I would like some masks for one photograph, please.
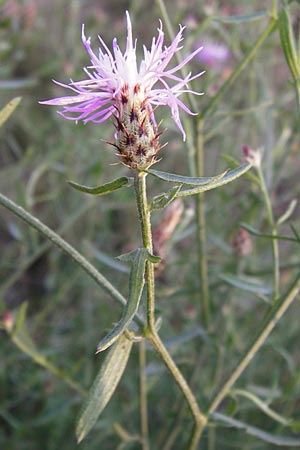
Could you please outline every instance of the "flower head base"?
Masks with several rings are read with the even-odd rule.
[[[246,144],[245,143],[242,147],[242,150],[246,161],[248,162],[258,169],[261,165],[262,155],[262,149],[260,148],[256,150],[254,150],[251,148]]]
[[[177,51],[183,47],[178,46],[183,39],[182,35],[184,28],[180,26],[179,31],[170,46],[163,46],[164,36],[161,22],[157,38],[153,38],[150,50],[143,46],[144,57],[138,67],[136,55],[136,40],[133,43],[131,21],[127,11],[127,39],[125,51],[123,55],[115,38],[112,43],[113,53],[109,50],[101,37],[98,57],[91,49],[90,38],[86,39],[83,26],[82,31],[82,41],[91,61],[91,66],[85,69],[88,79],[72,82],[68,85],[56,83],[74,91],[76,95],[57,98],[39,103],[50,105],[58,105],[64,107],[60,114],[68,120],[99,123],[103,122],[113,115],[116,120],[116,146],[124,163],[130,167],[143,169],[155,162],[155,154],[159,151],[160,147],[158,140],[159,135],[153,110],[159,105],[169,106],[174,121],[185,139],[185,134],[179,115],[180,109],[189,114],[195,114],[178,98],[184,93],[202,95],[202,93],[193,91],[188,87],[188,83],[202,75],[203,71],[193,76],[189,73],[183,78],[175,74],[194,57],[202,48],[197,49],[174,67],[167,69],[170,61]]]

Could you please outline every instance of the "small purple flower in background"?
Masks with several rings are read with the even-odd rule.
[[[231,54],[230,50],[225,44],[208,41],[204,45],[203,51],[198,55],[198,60],[206,65],[211,68],[217,68],[221,66],[230,58]]]
[[[137,64],[136,49],[136,42],[132,38],[132,28],[129,13],[126,11],[127,21],[127,40],[124,55],[121,51],[115,38],[112,44],[112,53],[99,35],[101,45],[97,56],[91,49],[90,38],[86,39],[82,26],[82,41],[91,61],[91,65],[84,69],[87,76],[83,81],[71,81],[68,85],[56,82],[60,86],[71,89],[76,95],[61,97],[41,102],[42,104],[63,106],[63,110],[59,112],[65,119],[77,121],[100,123],[112,116],[116,119],[116,144],[112,144],[118,149],[123,162],[131,168],[145,168],[155,162],[155,155],[161,147],[158,142],[159,133],[154,114],[155,108],[160,105],[168,106],[171,111],[172,117],[185,139],[185,133],[181,122],[179,113],[180,109],[189,114],[195,114],[182,101],[179,97],[184,93],[202,95],[202,93],[193,91],[188,87],[188,83],[201,76],[203,72],[192,76],[190,72],[183,78],[176,73],[201,51],[202,47],[197,48],[180,63],[171,68],[167,68],[174,55],[183,47],[178,45],[183,39],[182,35],[185,27],[180,26],[179,32],[169,46],[164,46],[164,35],[161,21],[157,38],[153,38],[150,50],[143,46],[144,57],[141,62]]]

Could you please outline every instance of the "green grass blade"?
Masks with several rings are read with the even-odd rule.
[[[213,413],[212,415],[213,419],[223,423],[228,426],[237,428],[244,431],[248,434],[257,438],[261,440],[278,446],[295,447],[299,448],[300,444],[300,439],[289,437],[274,435],[258,428],[220,413]]]
[[[222,17],[214,16],[210,19],[213,21],[230,24],[242,24],[246,23],[260,20],[265,18],[269,16],[267,11],[261,11],[251,14],[238,16],[234,16]]]
[[[122,305],[126,305],[126,300],[118,290],[109,282],[107,278],[103,275],[80,253],[76,249],[63,239],[56,233],[38,219],[23,208],[2,194],[0,192],[0,204],[9,210],[43,235],[70,257],[92,278],[111,296]],[[137,315],[135,319],[141,325],[145,324]]]
[[[230,392],[235,396],[241,396],[246,398],[253,402],[257,407],[267,415],[277,422],[285,426],[290,426],[288,425],[292,424],[292,420],[288,418],[284,417],[276,412],[272,409],[271,409],[267,403],[262,400],[257,396],[251,392],[241,389],[235,389]]]
[[[242,276],[236,276],[229,274],[219,274],[219,276],[221,279],[230,285],[248,292],[252,292],[258,295],[272,295],[272,289],[268,286],[267,286],[259,280],[250,277]]]

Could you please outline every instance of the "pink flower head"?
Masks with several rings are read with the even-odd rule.
[[[80,81],[71,81],[68,85],[56,82],[59,85],[74,91],[75,95],[61,97],[41,102],[42,104],[63,106],[63,110],[59,112],[65,119],[77,121],[101,123],[111,116],[117,116],[117,134],[123,125],[124,103],[130,103],[136,107],[137,103],[146,109],[155,128],[154,108],[159,105],[164,105],[170,108],[172,117],[182,134],[184,141],[186,136],[179,115],[180,109],[189,114],[194,114],[182,101],[180,97],[184,92],[199,95],[203,93],[193,91],[188,87],[188,83],[202,75],[203,71],[193,76],[189,72],[184,78],[177,73],[203,48],[198,48],[179,63],[171,68],[167,68],[174,55],[182,48],[179,44],[183,39],[182,35],[185,27],[180,26],[179,32],[169,46],[164,46],[164,35],[161,21],[157,38],[153,38],[150,49],[143,45],[144,57],[138,65],[136,54],[136,42],[132,37],[132,27],[129,14],[127,11],[127,40],[124,55],[120,50],[116,37],[112,43],[112,53],[99,35],[100,47],[97,56],[91,48],[90,38],[87,39],[84,33],[84,25],[82,29],[82,41],[91,61],[91,65],[84,69],[87,78]]]

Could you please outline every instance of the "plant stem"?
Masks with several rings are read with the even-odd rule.
[[[9,210],[43,235],[70,257],[91,277],[113,298],[122,305],[124,306],[127,301],[117,289],[88,261],[73,247],[52,230],[43,223],[41,221],[8,198],[0,193],[0,204]],[[140,326],[144,326],[144,322],[137,314],[134,319]]]
[[[255,338],[234,370],[227,380],[213,399],[207,411],[208,415],[213,413],[218,407],[236,381],[241,375],[253,358],[264,343],[272,331],[287,309],[299,293],[300,289],[300,272],[294,282],[286,294],[279,299],[273,306],[271,310],[267,313],[265,318],[263,321]]]
[[[147,302],[147,326],[144,332],[145,336],[152,344],[170,372],[183,394],[194,418],[194,428],[188,450],[195,450],[199,441],[202,430],[206,423],[206,417],[201,413],[195,397],[186,381],[161,340],[155,328],[155,289],[154,268],[153,264],[149,261],[146,266]],[[153,251],[150,215],[148,203],[146,189],[146,178],[147,174],[144,172],[137,172],[135,178],[135,189],[138,212],[142,235],[143,244],[152,255]]]
[[[260,164],[257,168],[258,175],[261,189],[266,208],[268,221],[272,231],[272,236],[275,236],[272,240],[273,263],[274,269],[273,292],[275,302],[279,295],[279,281],[280,273],[279,266],[280,268],[279,259],[279,254],[278,241],[275,237],[277,234],[277,230],[276,225],[274,219],[270,198],[267,187],[265,181],[261,166]]]
[[[208,328],[210,323],[210,309],[209,292],[208,273],[206,251],[206,227],[205,206],[204,193],[196,195],[196,208],[197,230],[198,257],[200,277],[200,283],[201,301],[203,321],[206,327]],[[203,119],[198,122],[197,137],[196,164],[196,177],[204,177],[204,166],[203,143]]]
[[[28,334],[21,331],[12,331],[9,335],[14,343],[20,350],[31,358],[34,362],[43,367],[51,373],[57,377],[61,379],[72,388],[80,394],[84,396],[87,395],[87,391],[83,388],[74,380],[67,375],[64,370],[59,368],[46,359],[35,347]]]
[[[158,353],[176,382],[183,394],[184,395],[194,419],[194,428],[189,445],[187,448],[189,450],[195,450],[199,441],[202,431],[205,426],[207,422],[207,418],[200,410],[196,399],[189,386],[161,340],[155,329],[153,332],[147,332],[146,336],[150,341],[157,352]]]
[[[296,82],[296,87],[295,85],[296,90],[297,102],[298,112],[300,116],[300,83],[298,79]]]
[[[236,79],[245,68],[251,60],[255,55],[258,49],[259,49],[266,39],[274,30],[277,25],[277,18],[272,17],[269,22],[268,26],[266,28],[262,33],[249,51],[245,57],[238,65],[227,80],[224,83],[214,96],[211,99],[206,106],[198,116],[199,120],[200,120],[207,116],[212,110],[218,101],[221,97],[226,91],[229,87]]]
[[[148,205],[146,187],[146,178],[147,174],[144,172],[138,172],[135,177],[135,184],[134,182],[135,189],[138,212],[141,229],[143,243],[144,247],[148,249],[149,253],[153,254],[152,234],[151,230],[150,213]],[[147,326],[151,331],[155,329],[155,291],[154,270],[154,266],[150,261],[146,261],[146,274],[147,296]]]
[[[147,388],[146,365],[146,357],[145,340],[143,339],[139,344],[139,355],[140,377],[140,399],[141,421],[142,447],[143,450],[149,450],[149,439],[148,418],[147,395]]]

